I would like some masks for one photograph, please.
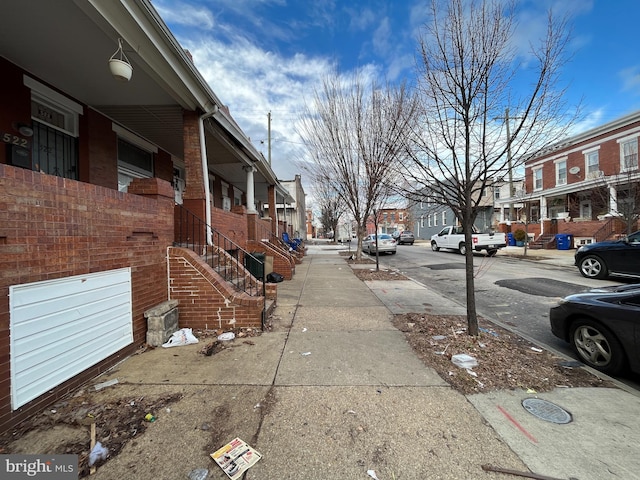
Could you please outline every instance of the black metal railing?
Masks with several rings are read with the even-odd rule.
[[[605,223],[605,224],[600,227],[593,235],[595,242],[599,242],[608,239],[612,234],[616,233],[616,222],[614,218],[609,218]]]
[[[209,226],[197,216],[181,205],[176,205],[178,212],[175,219],[174,245],[191,249],[207,262],[209,266],[238,291],[245,292],[252,296],[262,296],[266,298],[265,275],[265,264],[263,254],[251,253],[245,250],[230,239]],[[211,242],[208,241],[210,231]]]
[[[261,224],[257,224],[257,229],[258,233],[257,237],[262,240],[267,240],[269,243],[286,252],[289,252],[290,246],[284,242],[284,240],[276,235],[268,228]]]

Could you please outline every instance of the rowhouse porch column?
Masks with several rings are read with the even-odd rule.
[[[273,235],[278,236],[277,219],[276,189],[275,185],[268,185],[268,194],[269,216],[271,219],[271,228]]]
[[[609,200],[610,198],[609,204],[610,202],[609,209],[609,213],[613,215],[617,215],[618,214],[618,210],[617,191],[616,187],[610,184],[609,189]]]
[[[246,173],[246,189],[247,213],[252,214],[258,213],[255,207],[254,180],[254,176],[253,176],[255,169],[253,166],[245,166],[244,169]]]

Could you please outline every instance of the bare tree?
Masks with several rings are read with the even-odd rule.
[[[346,210],[336,191],[326,182],[320,182],[316,180],[312,184],[312,192],[319,209],[319,219],[325,232],[331,231],[337,234],[339,220]]]
[[[405,194],[411,199],[421,201],[427,193],[431,201],[447,206],[453,211],[466,232],[466,290],[468,329],[470,335],[478,335],[474,285],[473,251],[471,241],[472,228],[478,212],[481,193],[495,178],[503,177],[547,145],[563,137],[578,112],[567,118],[562,99],[564,91],[556,89],[568,39],[567,21],[557,22],[549,11],[545,34],[531,48],[525,67],[514,45],[516,2],[461,0],[432,0],[429,20],[419,40],[419,76],[417,82],[421,105],[421,121],[417,122],[411,150],[410,162],[403,164],[403,173],[413,189]],[[521,75],[530,87],[528,91],[522,92]],[[510,118],[504,119],[507,109],[514,113]]]
[[[305,167],[312,179],[328,186],[336,192],[357,225],[358,241],[357,258],[361,257],[362,238],[366,232],[366,221],[385,196],[394,172],[390,167],[404,151],[407,118],[405,114],[415,109],[415,101],[403,84],[396,88],[387,85],[382,87],[374,82],[366,86],[361,74],[357,73],[346,81],[336,74],[325,79],[322,90],[314,92],[313,105],[300,120],[299,133],[304,140],[313,161]]]

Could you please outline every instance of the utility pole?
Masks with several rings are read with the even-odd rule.
[[[511,221],[515,220],[515,212],[513,200],[515,195],[515,191],[513,185],[513,172],[512,167],[511,146],[509,112],[508,106],[505,110],[505,116],[507,139],[507,152],[508,170],[509,192],[510,199],[509,210],[509,220]]]
[[[271,167],[271,112],[268,112],[268,162]]]

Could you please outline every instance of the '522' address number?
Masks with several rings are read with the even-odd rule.
[[[0,132],[0,138],[2,142],[9,144],[15,145],[26,148],[29,148],[29,142],[28,140],[12,134],[4,132]]]

